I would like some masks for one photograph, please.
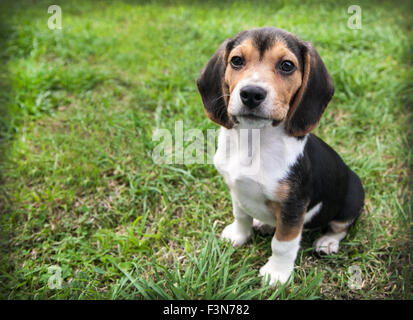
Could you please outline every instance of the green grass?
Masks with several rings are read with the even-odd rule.
[[[255,3],[185,2],[131,2],[62,1],[63,29],[55,32],[47,28],[47,1],[2,1],[0,5],[0,113],[0,215],[1,233],[0,298],[7,299],[238,299],[374,299],[413,298],[412,213],[412,111],[412,67],[410,42],[412,38],[411,9],[407,4],[361,2],[363,22],[361,31],[347,28],[348,3],[273,1]],[[219,232],[232,220],[230,196],[223,179],[211,165],[157,165],[152,160],[152,151],[158,142],[151,140],[155,128],[167,128],[173,132],[175,120],[184,120],[184,129],[199,128],[203,130],[218,128],[205,117],[195,81],[201,69],[221,42],[241,30],[267,25],[284,28],[314,43],[334,79],[336,93],[315,133],[333,146],[362,179],[366,193],[365,210],[357,225],[343,242],[339,253],[330,257],[317,258],[310,247],[316,233],[305,234],[297,261],[292,285],[273,290],[262,284],[258,271],[271,253],[269,237],[254,235],[251,242],[235,250],[219,240]],[[49,266],[62,267],[62,289],[48,289]],[[363,289],[351,290],[348,285],[351,265],[360,266]]]

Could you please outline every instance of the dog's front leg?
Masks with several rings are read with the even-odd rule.
[[[266,281],[269,277],[269,284],[276,287],[278,280],[282,285],[288,280],[293,270],[295,261],[299,248],[303,223],[303,214],[305,210],[304,206],[295,207],[293,210],[297,212],[292,212],[288,205],[283,206],[282,209],[279,205],[274,208],[276,219],[276,231],[271,243],[272,254],[267,263],[260,269],[260,273]]]
[[[225,227],[222,233],[221,237],[226,240],[230,241],[234,247],[240,246],[249,240],[251,236],[252,232],[252,224],[253,218],[244,212],[237,203],[236,199],[232,195],[233,211],[233,215],[235,219],[233,223]]]

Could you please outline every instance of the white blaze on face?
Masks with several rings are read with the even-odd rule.
[[[255,114],[261,117],[268,117],[269,119],[272,117],[273,103],[276,100],[277,96],[274,88],[264,81],[262,81],[258,72],[254,72],[251,76],[239,82],[235,87],[230,96],[228,108],[229,113],[234,116],[238,116],[250,112],[241,100],[240,93],[243,87],[252,85],[262,87],[267,93],[265,100],[261,104],[261,105],[254,109],[254,114]]]

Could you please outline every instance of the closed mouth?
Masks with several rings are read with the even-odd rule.
[[[240,117],[250,120],[260,121],[265,120],[272,120],[267,117],[264,117],[252,114],[241,114],[243,115],[239,115],[236,117]]]
[[[240,115],[234,116],[233,117],[234,122],[238,124],[239,122],[239,118],[241,118],[254,121],[270,121],[272,122],[272,126],[278,126],[281,122],[282,124],[282,120],[267,118],[269,117],[264,117],[252,114],[244,114]]]

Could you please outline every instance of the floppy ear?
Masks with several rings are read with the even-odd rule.
[[[334,88],[333,81],[318,53],[310,42],[304,42],[302,45],[302,52],[304,64],[302,85],[295,96],[289,111],[286,126],[287,131],[294,136],[302,136],[311,131],[315,128],[320,120],[323,113],[334,93]]]
[[[206,113],[211,120],[229,129],[234,125],[228,114],[227,109],[227,104],[229,92],[227,87],[224,82],[224,77],[226,66],[226,49],[229,38],[220,45],[220,46],[204,68],[201,73],[197,81],[197,86],[203,102]]]

